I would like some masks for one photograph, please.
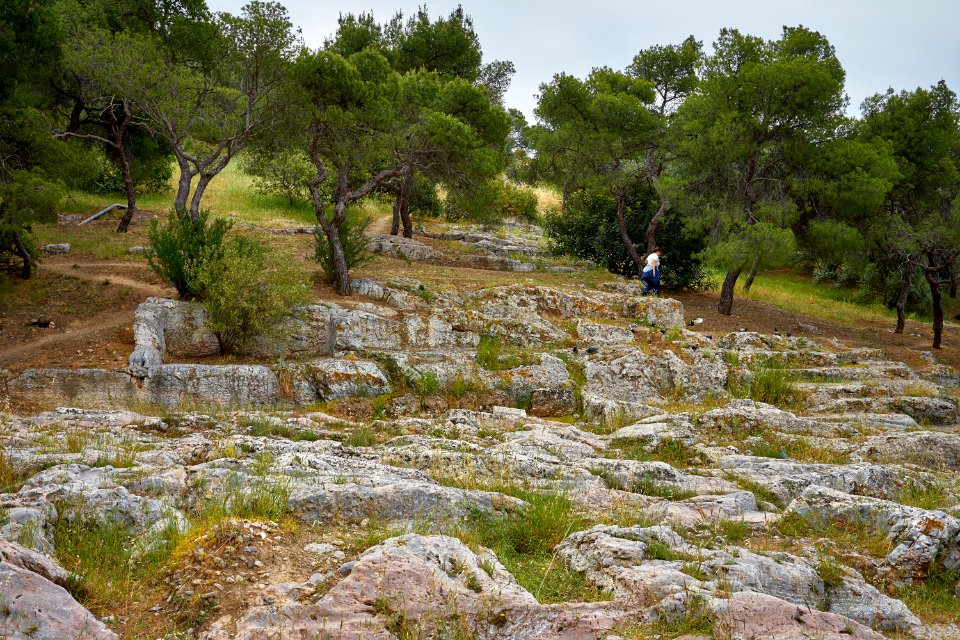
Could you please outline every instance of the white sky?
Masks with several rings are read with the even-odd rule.
[[[955,92],[960,92],[960,1],[956,0],[653,0],[576,2],[569,0],[462,0],[465,11],[472,16],[486,60],[512,60],[517,70],[505,99],[507,106],[518,108],[531,120],[539,85],[561,71],[583,77],[596,65],[623,69],[638,51],[656,44],[678,43],[690,34],[703,41],[707,53],[722,27],[736,27],[742,32],[769,38],[778,38],[783,25],[802,25],[823,33],[834,46],[847,75],[846,89],[851,101],[850,113],[858,113],[863,98],[891,87],[897,90],[927,87],[944,78]],[[378,22],[386,21],[398,10],[409,16],[422,2],[403,0],[342,0],[338,1],[282,0],[309,47],[317,48],[335,30],[339,13],[372,11]],[[211,10],[237,13],[246,0],[207,0]],[[459,3],[447,0],[433,0],[427,3],[432,18],[447,14]]]

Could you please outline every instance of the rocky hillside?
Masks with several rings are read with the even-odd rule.
[[[32,369],[8,381],[0,442],[0,638],[154,638],[206,640],[304,638],[586,639],[704,637],[748,639],[960,638],[960,436],[957,404],[960,375],[929,356],[921,369],[890,360],[879,350],[793,336],[691,331],[678,301],[645,298],[628,282],[572,289],[516,284],[466,291],[432,290],[416,280],[356,280],[357,304],[322,303],[299,310],[279,339],[264,340],[242,361],[224,359],[199,307],[156,297],[140,305],[134,321],[135,348],[125,369]],[[419,250],[409,243],[381,241],[383,251]],[[509,251],[492,245],[490,259]],[[438,253],[411,259],[447,260]]]

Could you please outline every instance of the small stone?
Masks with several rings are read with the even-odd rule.
[[[54,244],[48,244],[41,247],[41,251],[49,255],[52,255],[69,253],[71,246],[69,243],[56,243]]]
[[[310,543],[305,545],[303,549],[306,553],[317,555],[325,555],[332,554],[339,550],[334,545],[323,543]]]

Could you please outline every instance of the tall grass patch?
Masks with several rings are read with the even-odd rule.
[[[513,487],[505,489],[511,494],[525,501],[527,505],[519,511],[503,515],[497,515],[476,511],[457,533],[470,546],[483,546],[492,550],[507,570],[543,604],[573,601],[591,601],[610,600],[612,596],[587,580],[584,574],[573,570],[555,554],[554,549],[568,534],[587,527],[587,521],[575,513],[569,499],[561,494],[530,492]]]

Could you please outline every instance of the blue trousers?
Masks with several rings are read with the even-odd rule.
[[[655,276],[652,271],[642,274],[641,280],[646,286],[641,295],[647,295],[652,289],[655,295],[660,295],[660,277],[658,272]]]

